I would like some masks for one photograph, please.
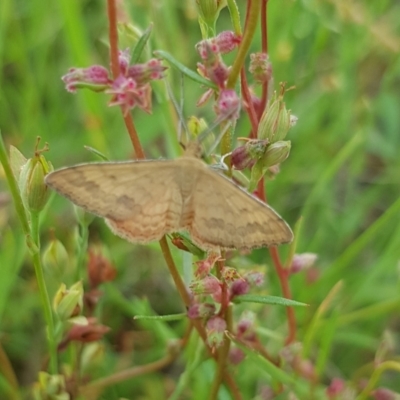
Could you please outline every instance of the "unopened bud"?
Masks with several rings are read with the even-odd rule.
[[[228,89],[223,89],[220,93],[215,106],[215,111],[218,116],[224,119],[229,119],[234,120],[238,119],[240,110],[240,100],[237,94],[234,90]]]
[[[96,92],[100,92],[108,88],[111,81],[109,78],[109,74],[108,70],[104,67],[100,65],[94,65],[87,68],[71,68],[68,73],[61,77],[65,84],[67,91],[74,93],[78,89],[82,88],[86,88]]]
[[[253,340],[255,338],[256,324],[256,317],[254,313],[250,311],[245,311],[241,315],[237,325],[236,333],[239,339]]]
[[[300,254],[295,254],[292,261],[292,264],[290,268],[290,272],[293,274],[312,267],[317,259],[318,258],[317,254],[313,253],[304,253]]]
[[[272,65],[267,54],[265,53],[254,53],[250,55],[250,64],[249,71],[253,76],[253,78],[256,82],[261,83],[267,82],[271,79],[272,75]]]
[[[248,282],[246,280],[242,279],[236,279],[230,286],[230,299],[232,299],[236,296],[243,295],[247,293],[248,293],[250,287]]]
[[[67,335],[66,341],[76,341],[86,343],[97,341],[101,339],[106,333],[110,331],[110,328],[101,324],[99,324],[95,318],[92,317],[87,319],[87,324],[83,325],[84,324],[74,324],[71,328]]]
[[[90,372],[94,366],[101,365],[103,364],[104,360],[105,349],[103,344],[98,342],[93,342],[87,344],[83,347],[81,359],[81,367],[83,372]]]
[[[35,383],[33,389],[33,394],[34,400],[69,400],[70,396],[66,390],[66,388],[64,376],[60,375],[51,375],[45,372],[39,372],[39,377],[38,382]]]
[[[400,394],[393,391],[387,388],[378,388],[372,392],[372,398],[375,400],[399,400],[400,396]]]
[[[225,320],[220,317],[216,316],[208,320],[206,326],[207,342],[212,348],[216,348],[222,345],[224,338],[224,333],[226,329],[226,324]]]
[[[61,284],[53,299],[53,308],[56,314],[57,314],[61,321],[65,321],[71,318],[78,316],[81,312],[83,305],[83,288],[82,283],[83,282],[79,281],[67,289],[65,284]]]
[[[193,292],[194,294],[199,295],[213,295],[220,294],[221,292],[221,284],[219,280],[213,276],[209,275],[211,276],[208,276],[203,279],[195,281],[190,284],[190,288]]]
[[[164,76],[164,71],[168,68],[162,64],[161,60],[160,60],[154,58],[142,64],[134,64],[128,68],[127,77],[134,79],[136,83],[140,86],[145,84],[153,80],[161,80]]]
[[[223,8],[226,6],[226,0],[196,0],[199,12],[199,16],[204,23],[210,27],[213,28],[221,10]]]
[[[89,226],[91,222],[95,219],[96,216],[93,214],[87,212],[82,208],[78,206],[74,205],[74,211],[77,218],[77,220],[81,226],[85,227]]]
[[[268,140],[261,140],[255,139],[246,141],[245,145],[237,147],[232,153],[231,158],[231,162],[233,167],[237,170],[242,170],[246,168],[251,168],[255,163],[259,159],[263,156],[267,148],[268,144]]]
[[[264,155],[256,162],[252,168],[249,189],[250,192],[254,191],[260,179],[264,176],[267,171],[269,167],[273,166],[282,162],[289,156],[291,143],[290,141],[280,141],[272,144],[268,145],[267,149]]]
[[[289,155],[291,146],[291,141],[278,141],[268,146],[266,152],[260,160],[264,169],[274,165],[279,164],[286,160]]]
[[[325,392],[329,400],[339,400],[340,396],[343,392],[345,388],[345,382],[341,379],[337,378],[333,378],[331,382],[327,388]]]
[[[53,238],[45,250],[43,254],[43,263],[45,268],[49,271],[53,272],[60,273],[67,268],[69,263],[68,254],[63,244],[57,239]]]
[[[283,99],[284,90],[283,88],[280,94],[275,92],[261,118],[258,129],[257,137],[260,139],[268,139],[270,143],[272,143],[283,140],[286,136],[291,126],[291,115],[289,110],[287,110]]]
[[[19,187],[23,203],[26,209],[31,212],[40,212],[45,205],[49,197],[50,193],[47,186],[44,181],[46,175],[53,170],[51,163],[47,162],[41,152],[47,150],[46,146],[43,151],[36,150],[34,157],[30,158],[23,166],[19,178]]]
[[[27,160],[23,155],[16,147],[12,146],[10,146],[10,165],[14,176],[17,182],[19,181],[20,174],[23,167],[27,162]]]
[[[187,314],[190,319],[205,318],[211,317],[211,316],[215,314],[216,309],[215,304],[211,303],[195,303],[189,307]]]

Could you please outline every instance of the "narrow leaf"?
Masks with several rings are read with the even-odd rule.
[[[217,87],[214,83],[209,80],[204,78],[197,73],[188,68],[175,59],[172,55],[167,52],[160,50],[153,52],[156,56],[168,61],[172,65],[181,72],[189,78],[198,83],[205,86],[213,89],[217,89]]]
[[[274,305],[293,306],[308,306],[308,304],[288,299],[276,296],[269,296],[247,295],[242,295],[240,296],[234,297],[233,302],[238,303],[250,302],[253,303],[258,303]]]

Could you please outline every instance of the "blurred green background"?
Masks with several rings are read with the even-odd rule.
[[[268,201],[293,226],[302,215],[303,226],[297,252],[315,252],[319,256],[314,274],[299,274],[291,278],[294,299],[311,304],[307,309],[296,309],[300,340],[308,337],[314,358],[326,382],[333,376],[351,378],[359,369],[372,361],[385,331],[389,331],[397,345],[391,350],[398,358],[400,295],[399,287],[400,231],[400,4],[397,0],[364,1],[326,0],[269,0],[269,54],[273,64],[275,89],[282,80],[297,87],[286,94],[286,104],[300,120],[287,137],[292,141],[291,154],[276,179],[267,184]],[[106,2],[66,0],[52,1],[21,1],[1,0],[0,8],[0,128],[7,144],[15,146],[27,156],[32,154],[37,135],[51,146],[46,156],[56,168],[80,162],[98,161],[83,145],[92,146],[116,161],[133,158],[133,151],[119,110],[107,107],[108,96],[84,91],[71,95],[65,91],[61,77],[71,67],[82,67],[94,64],[108,65]],[[112,235],[100,220],[95,220],[91,230],[91,242],[105,245],[107,254],[119,270],[116,281],[108,285],[99,311],[104,324],[113,327],[106,346],[106,366],[101,367],[101,375],[121,364],[121,354],[132,363],[148,361],[162,353],[167,337],[177,337],[183,328],[179,325],[166,325],[160,340],[160,324],[133,324],[131,316],[147,304],[140,296],[148,296],[152,309],[161,314],[181,312],[183,308],[170,281],[158,245],[133,246]],[[11,202],[4,195],[8,190],[4,176],[0,177],[0,260],[0,339],[12,362],[22,385],[34,382],[45,349],[44,328],[32,266],[24,247],[24,239]],[[199,61],[194,46],[201,38],[194,1],[138,1],[127,1],[119,18],[143,31],[153,21],[154,27],[147,55],[157,48],[168,51],[179,61],[193,69]],[[164,84],[156,85],[151,117],[137,109],[132,113],[148,158],[177,157],[176,124],[166,97]],[[51,237],[50,228],[74,257],[75,223],[72,205],[56,195],[42,217],[42,239],[44,247]],[[204,90],[186,79],[184,83],[184,111],[186,116],[197,115],[212,121],[212,107],[196,108],[196,102]],[[343,280],[343,286],[332,307],[310,339],[310,322],[316,309],[339,280]],[[285,312],[282,307],[260,313],[260,326],[280,332],[285,330]],[[152,374],[138,384],[144,398],[156,398],[160,376]],[[280,289],[273,268],[268,267],[268,293],[280,296]],[[256,250],[247,261],[271,266],[267,250]],[[228,11],[224,9],[217,24],[218,31],[231,29]],[[247,136],[249,125],[244,112],[236,130],[237,136]],[[400,391],[400,380],[385,374],[381,383]],[[180,76],[170,68],[169,76],[174,92],[179,95]],[[151,332],[153,342],[143,344],[139,330]],[[256,393],[253,385],[242,383],[248,399]],[[120,47],[131,46],[129,35],[122,34]],[[251,367],[242,378],[256,383]],[[60,281],[49,279],[50,290],[53,294]],[[175,250],[176,263],[180,264],[185,256]],[[260,44],[257,35],[252,49],[259,52]],[[116,390],[104,398],[118,398]],[[71,279],[67,270],[61,280]],[[135,348],[135,358],[127,349]],[[197,397],[202,394],[200,382]],[[130,340],[136,345],[122,344]]]

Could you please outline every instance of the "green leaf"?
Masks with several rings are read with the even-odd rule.
[[[145,46],[147,43],[153,28],[153,24],[150,24],[150,25],[139,39],[134,49],[133,50],[131,58],[131,63],[133,64],[138,63],[141,55]]]
[[[86,144],[84,147],[85,149],[99,157],[101,159],[105,161],[109,161],[108,157],[98,150],[90,146],[86,146]]]
[[[161,315],[151,315],[153,316],[147,315],[138,315],[134,316],[134,320],[140,320],[138,319],[147,320],[154,320],[173,321],[180,320],[184,319],[187,315],[186,313],[181,313],[179,314],[165,315],[159,316]]]
[[[204,78],[197,73],[188,68],[175,59],[172,55],[165,51],[158,50],[153,53],[158,57],[168,61],[172,65],[181,72],[189,78],[194,81],[200,84],[208,87],[213,89],[217,89],[217,87],[214,83],[209,80]]]
[[[247,302],[254,303],[258,303],[274,305],[293,306],[308,306],[308,304],[288,299],[276,296],[269,296],[249,295],[241,295],[233,298],[233,302],[238,303],[243,303]]]

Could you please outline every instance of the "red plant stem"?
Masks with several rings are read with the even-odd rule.
[[[242,68],[241,71],[241,85],[242,93],[246,109],[248,113],[252,128],[249,137],[253,139],[256,138],[258,127],[258,117],[255,111],[254,106],[248,86],[247,81],[247,80],[244,68]]]
[[[118,57],[118,41],[117,20],[117,16],[116,5],[115,0],[107,0],[107,7],[109,23],[109,34],[110,50],[111,68],[114,79],[120,75],[120,69]],[[131,114],[127,114],[124,118],[125,125],[129,134],[137,159],[144,159],[145,155],[142,147],[135,127],[133,121]]]
[[[282,291],[283,297],[290,299],[292,298],[289,283],[289,270],[283,267],[279,255],[278,251],[276,247],[270,247],[269,250],[272,259],[279,279]],[[286,311],[288,320],[288,335],[285,341],[286,346],[291,343],[295,340],[296,336],[296,322],[295,315],[293,307],[286,307]]]
[[[268,53],[268,38],[267,15],[267,6],[268,0],[262,0],[260,17],[261,19],[261,30],[262,48],[262,52],[266,54]],[[258,110],[258,119],[260,119],[263,113],[267,103],[268,95],[268,87],[269,81],[265,81],[262,86],[262,92],[260,102],[260,106]]]
[[[111,66],[112,74],[114,78],[118,77],[120,73],[120,69],[118,59],[118,36],[117,25],[116,4],[114,0],[107,0],[107,8],[109,24],[109,34],[110,52]]]
[[[292,298],[291,292],[289,284],[289,270],[283,266],[277,248],[273,246],[269,248],[269,252],[274,264],[275,269],[277,273],[280,283],[283,296],[288,299]],[[285,341],[286,345],[291,343],[295,340],[296,336],[296,322],[295,315],[293,307],[286,307],[286,310],[288,322],[288,335]],[[264,202],[266,202],[266,196],[264,188],[264,180],[263,178],[258,182],[257,193],[258,198]]]

